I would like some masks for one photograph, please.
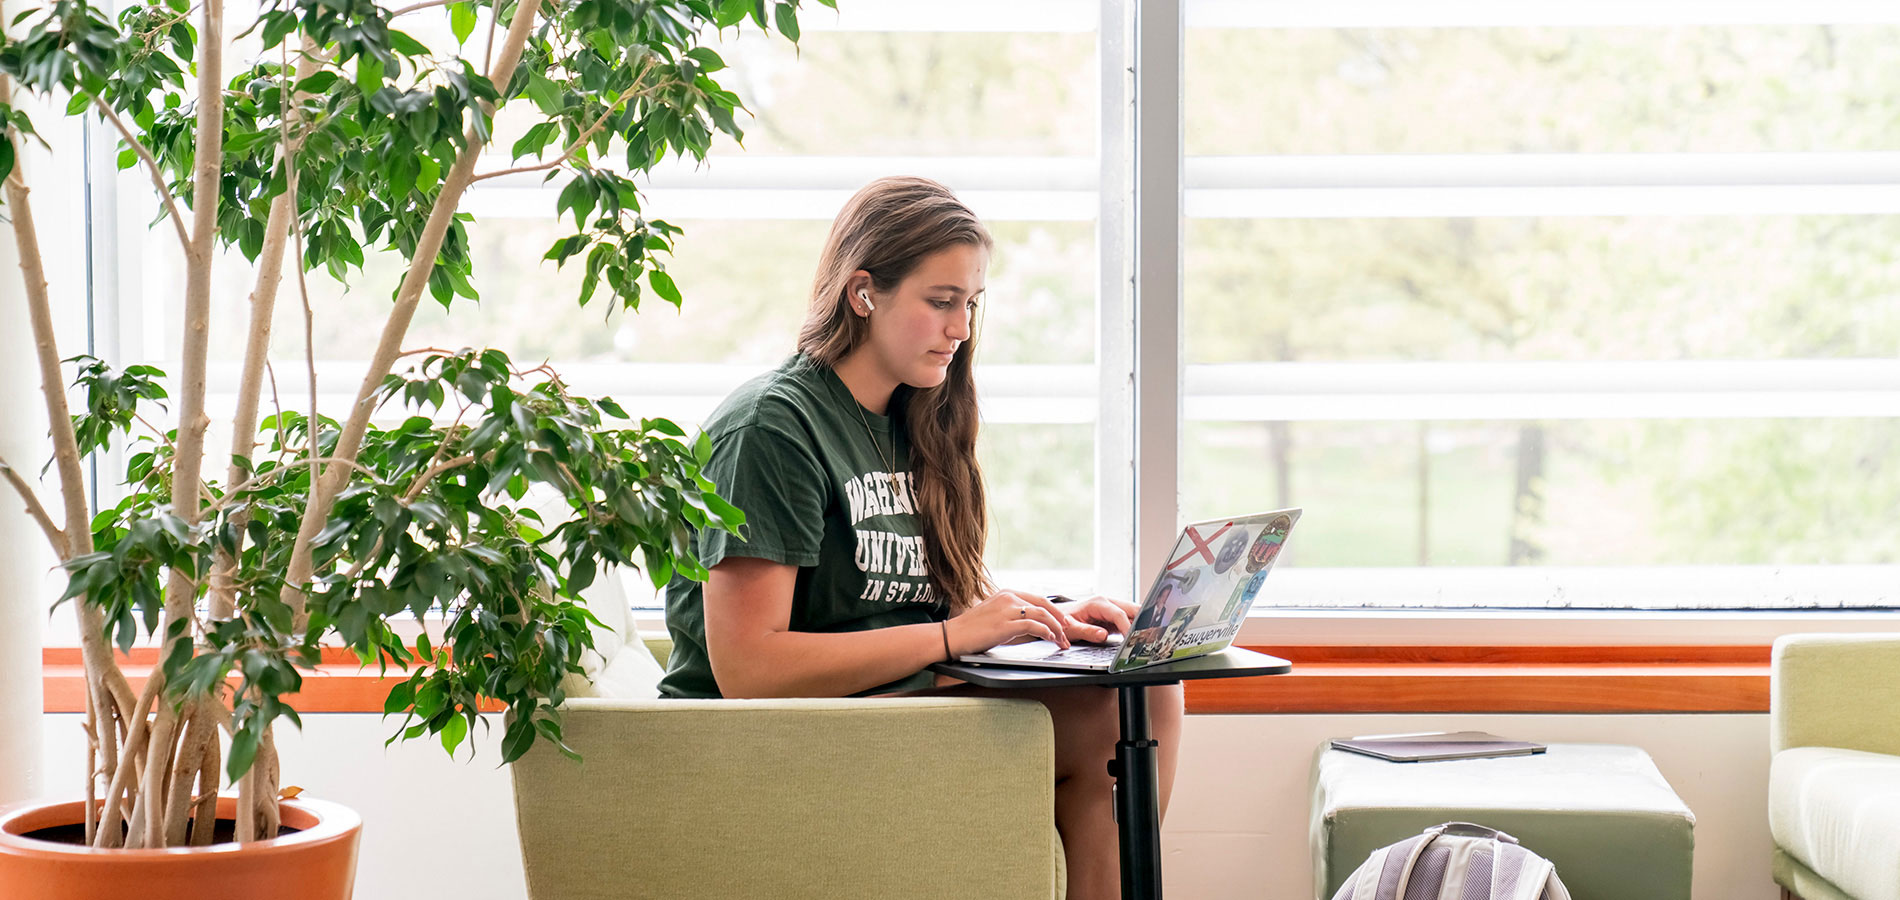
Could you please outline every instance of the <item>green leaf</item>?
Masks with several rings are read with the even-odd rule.
[[[419,41],[403,32],[391,29],[388,33],[391,49],[405,56],[416,57],[428,57],[431,53],[428,47]]]
[[[523,716],[510,723],[502,743],[503,762],[511,762],[523,756],[532,746],[536,733],[528,716]]]
[[[282,42],[283,38],[295,29],[297,22],[296,15],[286,11],[276,11],[263,14],[265,22],[262,34],[263,49],[270,49]]]
[[[664,272],[657,270],[651,270],[648,274],[648,281],[654,291],[669,302],[678,308],[684,300],[671,277]]]
[[[445,723],[440,736],[441,742],[445,750],[452,755],[459,745],[467,735],[468,725],[467,719],[459,714],[451,718]]]
[[[726,501],[713,494],[703,494],[702,498],[709,509],[720,518],[721,522],[729,528],[736,528],[745,524],[746,520],[745,514],[740,510]]]
[[[780,2],[775,7],[774,16],[778,30],[787,38],[795,43],[800,39],[800,31],[794,7],[788,3]]]
[[[475,3],[471,1],[467,2],[459,2],[450,4],[451,27],[458,44],[466,43],[477,23],[477,16],[475,8]]]
[[[298,82],[294,88],[298,92],[313,94],[322,94],[326,92],[339,80],[340,76],[336,72],[327,70],[318,72]]]
[[[530,154],[539,154],[547,145],[554,134],[557,126],[551,122],[542,122],[531,126],[515,143],[511,149],[511,158],[517,159]]]
[[[726,66],[722,59],[712,48],[702,47],[696,47],[687,51],[685,55],[696,62],[703,73],[710,73],[722,70]]]
[[[716,26],[721,29],[737,25],[742,22],[752,7],[752,0],[723,0],[714,19]]]
[[[404,711],[411,705],[414,699],[414,687],[410,681],[403,681],[393,687],[384,703],[384,715],[390,715]]]
[[[359,57],[356,82],[360,90],[365,94],[373,94],[382,89],[384,69],[383,64],[371,56],[365,55]]]
[[[557,202],[557,216],[570,208],[574,209],[578,228],[585,230],[587,218],[595,207],[597,190],[592,180],[584,174],[577,176],[561,193]]]
[[[421,688],[416,691],[414,706],[416,715],[424,719],[429,719],[442,710],[446,702],[443,689],[440,683],[435,681],[428,681],[423,684]]]
[[[425,155],[418,158],[418,173],[415,180],[415,186],[417,190],[426,193],[434,189],[440,182],[441,166],[433,157]]]
[[[538,73],[532,73],[525,90],[525,94],[543,114],[551,116],[557,115],[562,111],[563,103],[560,88],[553,81]]]
[[[571,567],[568,580],[568,589],[576,593],[584,590],[592,584],[596,576],[596,560],[591,554],[586,554],[575,560]]]
[[[227,775],[232,782],[237,782],[252,765],[259,747],[261,730],[253,728],[248,723],[233,736],[227,767]]]

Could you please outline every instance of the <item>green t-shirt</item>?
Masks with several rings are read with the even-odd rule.
[[[832,369],[796,354],[779,367],[747,382],[722,402],[704,428],[712,440],[712,455],[704,470],[722,496],[747,514],[742,537],[710,529],[695,535],[700,561],[709,568],[729,557],[758,558],[798,566],[789,626],[791,631],[839,633],[937,621],[947,614],[929,583],[909,469],[908,444],[892,419],[861,408]],[[676,576],[666,589],[666,613],[674,648],[660,689],[666,697],[711,698],[721,697],[706,650],[702,584]],[[928,670],[863,692],[872,694],[929,687],[934,682]]]

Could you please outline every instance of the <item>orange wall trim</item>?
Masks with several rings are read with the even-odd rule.
[[[1187,711],[1200,714],[1349,713],[1760,713],[1768,711],[1769,646],[1706,647],[1402,647],[1256,646],[1252,649],[1291,660],[1293,672],[1278,676],[1186,682]],[[405,675],[392,667],[388,679],[360,666],[349,650],[326,650],[317,672],[305,672],[303,690],[286,700],[301,713],[379,713],[393,681]],[[84,712],[84,674],[76,647],[43,650],[44,698],[46,712]],[[137,650],[122,662],[136,688],[157,658],[153,650]]]
[[[381,713],[390,689],[408,674],[392,666],[387,677],[380,675],[375,667],[363,668],[351,651],[343,648],[325,648],[317,671],[302,671],[302,691],[285,697],[285,701],[300,713]],[[43,650],[43,700],[45,713],[69,713],[85,711],[85,684],[80,652],[75,646]],[[120,664],[135,690],[141,689],[157,657],[155,649],[137,648],[128,656],[120,655]],[[484,705],[483,712],[500,712],[503,707],[493,703]]]

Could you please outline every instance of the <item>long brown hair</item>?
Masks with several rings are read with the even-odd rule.
[[[836,217],[820,257],[807,316],[798,336],[798,350],[820,364],[832,367],[868,338],[869,321],[852,313],[846,297],[846,282],[859,270],[867,271],[879,292],[894,289],[925,257],[951,246],[968,244],[990,249],[993,240],[976,216],[943,185],[921,177],[887,177],[874,181],[855,194]],[[888,413],[904,427],[911,449],[910,455],[922,535],[931,582],[953,611],[968,608],[994,589],[982,557],[988,526],[982,475],[975,456],[978,411],[971,367],[977,337],[974,327],[951,361],[945,382],[925,390],[899,384]]]

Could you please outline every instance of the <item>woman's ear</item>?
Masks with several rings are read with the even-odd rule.
[[[861,317],[867,316],[876,308],[872,293],[872,279],[868,272],[860,269],[848,278],[845,286],[848,302],[855,313]]]

